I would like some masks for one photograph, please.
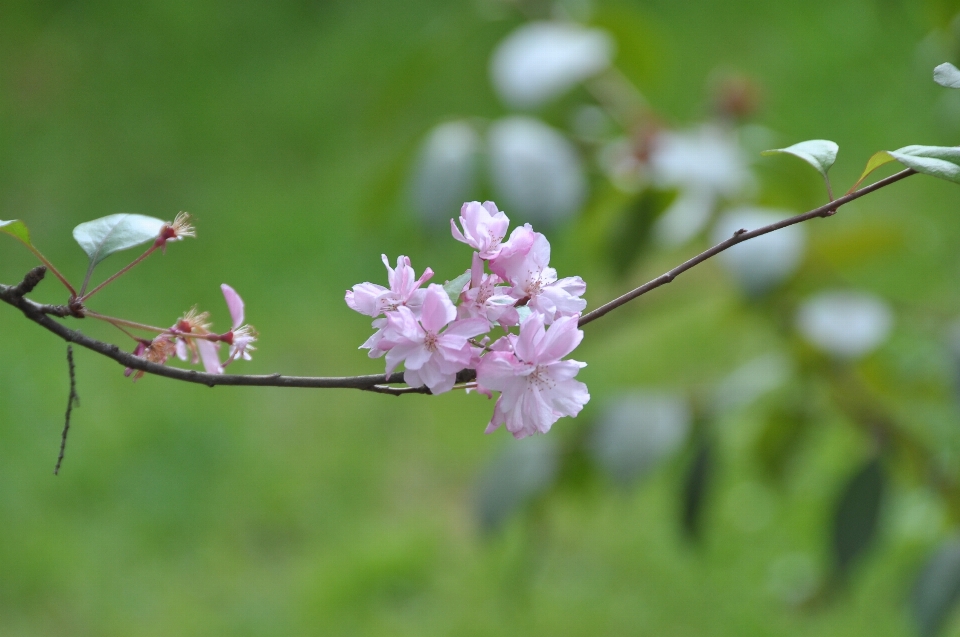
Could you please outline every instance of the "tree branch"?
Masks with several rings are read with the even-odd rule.
[[[818,208],[751,231],[739,230],[730,238],[697,255],[658,277],[582,316],[579,321],[579,326],[584,326],[613,310],[661,286],[671,282],[682,273],[707,260],[734,245],[771,232],[815,218],[832,216],[840,206],[917,173],[911,169],[906,169],[854,192],[832,201]]]
[[[402,383],[403,374],[338,377],[313,377],[287,376],[279,374],[251,375],[212,374],[160,365],[121,350],[118,346],[91,338],[50,318],[71,316],[83,318],[81,311],[70,306],[38,304],[24,297],[45,277],[45,266],[39,266],[29,272],[21,283],[15,286],[0,285],[0,300],[21,310],[25,317],[70,343],[76,344],[112,359],[125,367],[176,380],[210,386],[258,386],[312,388],[345,388],[395,395],[432,393],[425,387],[393,387],[389,385]],[[844,204],[915,174],[913,170],[907,169],[828,203],[818,208],[751,231],[739,230],[730,238],[697,255],[658,277],[582,316],[578,323],[582,327],[636,298],[672,281],[681,274],[734,245],[768,233],[818,217],[830,217]],[[475,370],[462,370],[457,376],[456,383],[466,383],[476,379]]]

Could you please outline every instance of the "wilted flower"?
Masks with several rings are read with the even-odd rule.
[[[189,223],[190,219],[189,213],[185,212],[179,212],[172,223],[164,224],[154,245],[165,249],[166,243],[170,241],[181,240],[185,237],[195,237],[195,227]]]
[[[230,349],[227,360],[223,365],[224,367],[238,358],[242,358],[246,360],[252,360],[249,352],[257,349],[251,345],[257,338],[258,334],[252,326],[244,324],[244,302],[232,287],[222,283],[221,288],[232,319],[232,330],[222,337],[222,340],[230,345]]]

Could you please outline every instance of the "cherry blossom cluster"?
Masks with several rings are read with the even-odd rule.
[[[427,284],[434,274],[429,267],[417,278],[408,256],[399,256],[393,269],[386,255],[381,256],[388,273],[388,287],[368,282],[356,285],[345,293],[345,301],[351,309],[373,318],[374,333],[362,346],[371,358],[384,357],[388,376],[403,364],[404,382],[413,387],[427,387],[434,395],[454,389],[458,371],[476,370],[476,382],[464,386],[492,397],[492,391],[500,392],[487,434],[503,425],[517,438],[548,431],[561,416],[576,416],[590,398],[585,384],[573,379],[585,363],[565,359],[583,339],[577,321],[587,303],[581,297],[587,287],[580,277],[558,278],[555,268],[549,267],[550,245],[546,238],[526,224],[515,228],[505,241],[510,219],[492,202],[466,202],[461,209],[459,225],[451,218],[452,237],[474,249],[471,268],[445,285]],[[497,337],[491,335],[493,329],[503,333]]]

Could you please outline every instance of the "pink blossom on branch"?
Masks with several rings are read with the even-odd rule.
[[[477,252],[474,252],[469,285],[461,294],[457,313],[461,318],[482,317],[493,323],[502,321],[504,325],[516,325],[520,321],[515,307],[516,299],[508,294],[509,287],[500,285],[503,281],[495,274],[488,274],[484,273],[483,261]]]
[[[457,226],[455,221],[451,218],[451,230],[453,238],[476,249],[482,259],[490,259],[495,257],[500,253],[501,242],[506,235],[509,224],[509,220],[503,212],[498,210],[496,204],[491,201],[487,201],[482,204],[475,201],[462,204],[460,216],[460,223],[463,228],[462,232]]]
[[[416,279],[409,257],[402,255],[398,257],[396,269],[391,268],[385,253],[382,260],[388,272],[389,288],[367,282],[353,286],[352,290],[346,290],[345,301],[350,308],[367,316],[376,317],[393,310],[400,306],[407,306],[417,311],[422,302],[423,292],[419,287],[433,276],[433,271],[427,267],[420,278]]]
[[[509,292],[518,302],[543,315],[546,325],[563,316],[571,316],[581,313],[586,306],[586,301],[579,297],[586,291],[586,285],[580,277],[557,278],[556,270],[549,266],[551,247],[545,236],[535,232],[528,225],[515,229],[500,255],[490,262],[491,269],[513,286]]]
[[[404,379],[407,384],[414,387],[426,385],[435,394],[449,391],[454,385],[457,372],[472,365],[475,354],[467,339],[489,331],[490,325],[486,318],[473,318],[456,320],[457,311],[442,286],[432,283],[425,292],[419,320],[408,307],[402,306],[387,314],[383,335],[377,347],[386,351],[386,371],[388,375],[402,362],[405,367]]]
[[[578,316],[558,318],[549,329],[545,329],[542,315],[534,313],[520,325],[520,334],[512,342],[514,351],[493,351],[482,357],[477,368],[477,384],[483,391],[495,390],[501,392],[486,432],[490,433],[503,425],[518,439],[537,433],[546,433],[561,416],[576,416],[590,397],[585,384],[573,379],[585,363],[561,359],[575,349],[582,339],[583,333],[577,326]]]

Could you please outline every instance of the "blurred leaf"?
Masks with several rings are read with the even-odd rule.
[[[781,404],[768,415],[755,444],[755,452],[761,466],[768,477],[778,480],[782,479],[786,466],[801,448],[803,439],[809,431],[812,423],[807,414],[796,406]]]
[[[633,392],[616,398],[608,405],[598,421],[590,439],[588,450],[593,460],[617,482],[623,485],[630,484],[655,468],[662,460],[676,452],[686,439],[691,423],[691,412],[686,400],[682,396],[639,392]]]
[[[443,284],[444,289],[448,295],[452,303],[456,304],[464,287],[471,280],[471,271],[468,270],[454,279]]]
[[[960,147],[945,147],[912,145],[893,151],[885,151],[893,158],[908,167],[920,173],[960,184]]]
[[[944,63],[935,67],[933,77],[935,82],[940,85],[949,88],[960,88],[960,69],[949,63]]]
[[[713,444],[703,438],[699,443],[692,461],[685,475],[682,494],[682,502],[681,523],[683,531],[688,538],[695,540],[700,538],[704,506],[712,478],[714,449]]]
[[[805,300],[797,310],[796,323],[798,329],[805,339],[822,351],[841,359],[857,359],[870,353],[887,341],[894,325],[894,314],[888,303],[880,298],[866,293],[843,290],[839,291],[823,291]]]
[[[165,222],[159,219],[137,214],[120,213],[83,223],[74,228],[73,237],[90,258],[91,269],[111,254],[157,239]]]
[[[803,160],[815,168],[825,179],[830,168],[835,162],[839,148],[836,143],[828,140],[808,140],[785,148],[762,151],[761,155],[790,154]]]
[[[931,554],[917,578],[911,597],[911,608],[922,637],[932,637],[938,634],[945,620],[960,598],[960,537],[954,536],[941,543]]]
[[[661,190],[650,188],[642,192],[628,204],[611,228],[606,252],[619,276],[625,274],[635,262],[649,243],[651,232],[655,222],[674,201],[677,196],[677,190]]]
[[[479,170],[482,141],[473,126],[468,121],[455,121],[441,124],[432,129],[423,143],[412,179],[412,192],[414,204],[421,217],[432,227],[446,227],[441,222],[447,223],[464,202],[476,196],[477,174]]]
[[[734,246],[722,252],[718,258],[725,268],[730,271],[741,288],[750,296],[758,296],[773,289],[792,275],[802,263],[807,243],[807,229],[801,225],[793,225]],[[740,229],[753,230],[782,220],[792,215],[792,211],[746,206],[729,209],[718,219],[711,233],[712,242],[718,243],[731,237]]]
[[[555,482],[558,471],[558,448],[555,441],[543,436],[534,436],[518,441],[512,441],[483,471],[479,479],[477,501],[477,513],[482,530],[487,533],[495,532],[514,514],[536,497],[549,489]]]
[[[8,221],[0,221],[0,231],[8,234],[16,238],[28,246],[32,246],[27,226],[21,220],[10,220]]]
[[[879,458],[873,458],[856,473],[843,488],[837,504],[833,525],[833,548],[837,573],[842,577],[848,574],[853,563],[869,546],[875,537],[878,526],[881,505],[885,488],[886,478]]]
[[[496,90],[505,103],[519,109],[536,108],[567,91],[577,84],[601,72],[609,66],[616,47],[612,37],[601,29],[583,27],[573,22],[543,21],[523,24],[505,38],[492,53],[490,65],[491,79]]]
[[[536,225],[555,225],[576,213],[586,198],[588,186],[579,151],[564,134],[536,118],[525,116],[511,116],[494,121],[488,129],[489,167],[492,183],[498,203],[503,202],[502,209],[509,211],[510,219],[528,221]]]

